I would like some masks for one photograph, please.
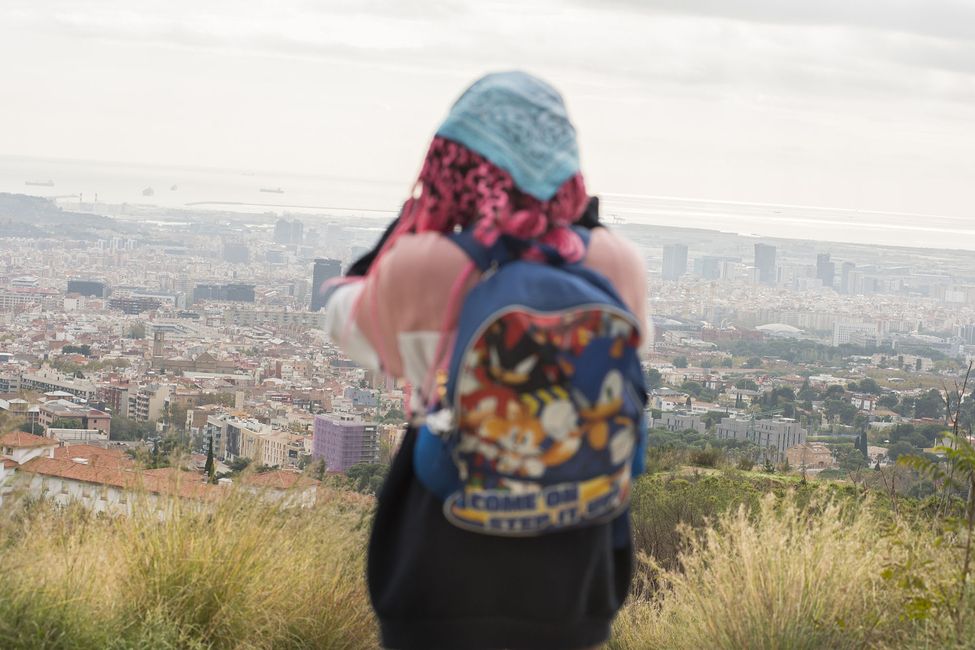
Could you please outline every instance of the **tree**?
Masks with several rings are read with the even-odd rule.
[[[60,429],[82,429],[84,426],[81,420],[76,418],[57,418],[51,423],[51,428]]]
[[[861,468],[866,466],[867,461],[856,445],[848,443],[829,444],[829,446],[840,470],[847,471],[856,471]]]
[[[144,339],[146,335],[146,331],[145,324],[141,322],[137,322],[131,326],[128,331],[128,338],[135,339]]]
[[[832,421],[838,417],[842,424],[850,425],[853,424],[854,419],[859,410],[847,401],[839,399],[827,399],[824,403],[824,410],[828,419]]]
[[[896,413],[904,417],[910,417],[914,414],[915,398],[910,396],[905,396],[900,401],[893,409]]]
[[[964,618],[969,609],[966,605],[971,571],[973,544],[973,534],[975,534],[975,450],[966,435],[958,435],[958,414],[956,409],[952,417],[954,431],[946,433],[951,446],[940,445],[935,450],[945,455],[947,469],[941,467],[940,460],[934,460],[930,457],[914,455],[901,457],[898,462],[911,467],[937,481],[945,483],[946,495],[948,489],[956,489],[964,495],[965,503],[963,525],[966,532],[961,563],[958,574],[958,595],[952,607],[957,632],[962,629]]]
[[[140,422],[134,419],[120,416],[113,416],[111,423],[110,439],[118,441],[131,441],[143,439],[155,432],[152,424],[147,422]]]
[[[758,391],[758,386],[756,382],[751,379],[744,378],[739,380],[735,383],[735,388],[754,391]]]
[[[212,434],[209,438],[208,451],[204,470],[208,478],[208,482],[215,483],[215,466],[213,446],[213,437]]]
[[[238,473],[243,471],[252,463],[252,459],[245,457],[238,457],[229,462],[229,466],[232,473]]]
[[[797,394],[797,399],[805,401],[819,400],[819,394],[811,386],[808,378],[806,378]]]
[[[170,403],[165,414],[165,419],[166,423],[173,427],[178,431],[184,431],[185,429],[186,419],[188,408],[183,405],[175,403]]]
[[[91,348],[89,344],[84,344],[79,346],[73,345],[65,345],[61,350],[63,354],[80,354],[86,357],[91,357]]]
[[[761,368],[763,365],[762,359],[758,357],[751,357],[746,360],[742,366],[744,368]]]
[[[945,404],[938,390],[932,389],[915,400],[914,409],[914,418],[924,418],[943,419],[945,416]]]
[[[698,382],[690,381],[686,381],[680,386],[680,390],[689,394],[695,398],[705,401],[713,401],[717,396],[715,391],[707,388]]]
[[[918,449],[909,443],[904,441],[900,441],[890,445],[887,451],[887,455],[890,460],[895,461],[902,456],[909,455],[917,455]]]
[[[647,389],[652,390],[662,386],[662,377],[660,372],[654,368],[649,368],[645,374]]]
[[[688,362],[687,358],[683,356],[679,356],[674,359],[672,363],[675,368],[688,368]]]
[[[721,367],[728,368],[732,368],[733,366],[733,362],[732,358],[729,357],[727,358],[722,359],[721,364],[720,362]]]
[[[382,418],[382,422],[385,424],[400,424],[406,421],[405,413],[398,409],[390,409]]]
[[[350,487],[358,492],[366,494],[377,494],[381,488],[388,471],[388,466],[382,464],[364,463],[359,463],[352,466],[345,472],[346,476],[350,483]]]
[[[867,440],[867,436],[865,430],[861,432],[857,439],[856,447],[861,453],[864,459],[865,460],[869,459],[868,447]]]
[[[859,382],[859,392],[874,394],[878,395],[882,393],[882,389],[874,379],[867,377]]]
[[[823,395],[824,400],[825,399],[842,397],[846,393],[843,387],[839,385],[833,385],[828,387]]]
[[[886,409],[892,410],[896,408],[898,404],[898,399],[896,395],[892,393],[881,396],[878,400],[877,405]]]

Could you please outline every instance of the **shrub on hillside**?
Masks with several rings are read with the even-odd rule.
[[[697,449],[691,450],[689,458],[690,464],[698,467],[715,468],[720,464],[724,457],[723,450],[708,446],[703,449]]]

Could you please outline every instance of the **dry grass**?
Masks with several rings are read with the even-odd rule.
[[[338,495],[309,510],[285,509],[267,504],[244,492],[230,491],[223,499],[205,508],[188,501],[163,501],[164,517],[150,507],[136,509],[139,514],[114,520],[90,515],[79,508],[59,509],[43,502],[6,515],[0,529],[0,647],[5,649],[32,648],[329,648],[353,650],[376,647],[375,627],[362,580],[367,509]]]
[[[0,649],[279,649],[327,648],[355,650],[377,648],[376,627],[365,592],[363,564],[370,506],[361,496],[333,490],[314,509],[277,508],[244,492],[230,490],[226,497],[204,508],[187,501],[161,501],[163,513],[144,502],[133,517],[113,519],[91,515],[79,507],[59,508],[44,502],[0,509]],[[964,624],[957,628],[950,620],[956,594],[959,535],[948,522],[894,515],[880,499],[864,503],[856,490],[828,490],[735,473],[731,475],[640,479],[633,501],[636,541],[659,558],[644,558],[634,594],[618,618],[610,648],[617,650],[689,649],[948,648],[975,647],[975,602],[966,602]],[[680,526],[680,544],[664,533]]]
[[[667,570],[644,558],[643,580],[663,587],[631,600],[618,618],[611,648],[625,650],[724,648],[779,649],[945,647],[971,647],[970,636],[956,634],[947,621],[947,609],[938,605],[938,595],[950,581],[949,551],[934,548],[935,533],[892,525],[888,518],[878,518],[875,509],[831,501],[800,508],[792,495],[780,500],[769,494],[755,514],[743,508],[720,517],[716,525],[695,533],[685,529],[686,546],[677,569]]]

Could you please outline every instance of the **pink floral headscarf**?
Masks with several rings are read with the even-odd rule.
[[[433,139],[419,176],[414,194],[404,207],[400,223],[383,248],[391,246],[400,234],[408,232],[451,232],[457,227],[465,228],[473,225],[476,238],[486,245],[492,245],[500,235],[507,235],[536,244],[544,244],[553,248],[568,262],[580,261],[584,254],[583,240],[569,228],[581,216],[588,199],[582,175],[577,173],[562,184],[550,200],[542,201],[519,190],[509,173],[457,142],[438,136]],[[524,256],[529,259],[543,259],[538,247],[529,247]]]

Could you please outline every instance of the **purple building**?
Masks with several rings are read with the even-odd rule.
[[[365,423],[361,421],[344,420],[334,416],[320,415],[315,417],[313,440],[313,458],[324,459],[328,470],[345,472],[349,467],[359,463],[379,463],[379,442],[377,425]]]

